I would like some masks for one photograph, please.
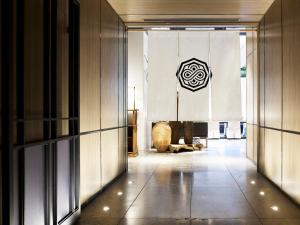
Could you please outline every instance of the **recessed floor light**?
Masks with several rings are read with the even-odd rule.
[[[262,197],[263,195],[264,197],[265,193],[264,191],[260,191],[259,193]]]
[[[279,207],[277,206],[273,206],[270,208],[274,211],[279,211]]]
[[[104,206],[103,209],[103,211],[107,212],[108,211],[111,209],[107,206]]]
[[[124,193],[120,191],[116,194],[119,196],[122,196],[123,194]]]

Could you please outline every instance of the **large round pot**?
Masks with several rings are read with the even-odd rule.
[[[159,122],[157,123],[156,123],[152,130],[152,138],[154,147],[160,152],[164,152],[168,150],[168,148],[171,143],[171,129],[167,122]]]

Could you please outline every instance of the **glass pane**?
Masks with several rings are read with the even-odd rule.
[[[70,144],[68,140],[64,141],[61,141],[57,143],[57,215],[58,221],[59,221],[65,217],[70,211],[70,184],[71,186],[70,179],[71,175],[70,170]]]
[[[45,188],[45,151],[44,146],[34,146],[36,147],[31,147],[24,150],[25,152],[25,185],[24,189],[25,194],[24,211],[24,225],[45,225],[45,208],[46,204],[45,200],[46,195]]]

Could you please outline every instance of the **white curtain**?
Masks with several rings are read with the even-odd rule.
[[[242,119],[241,100],[241,89],[240,66],[240,44],[239,40],[240,36],[239,32],[223,31],[211,32],[210,47],[211,68],[212,72],[211,87],[211,103],[212,121],[239,121]]]
[[[178,50],[177,48],[178,44],[178,36],[177,32],[171,32],[150,31],[149,34],[149,60],[148,69],[149,73],[148,80],[148,120],[152,121],[171,120],[177,120],[177,92],[176,87],[177,79],[176,75],[178,56],[177,58]]]
[[[149,31],[149,47],[148,52],[149,56],[148,73],[148,121],[177,120],[177,87],[179,96],[178,109],[178,119],[181,121],[206,121],[210,120],[217,121],[236,121],[242,119],[241,104],[240,58],[240,49],[239,32],[219,31],[170,31],[166,32],[160,31]],[[176,77],[176,72],[181,62],[192,58],[196,58],[207,63],[211,67],[212,77],[208,86],[195,92],[182,88]]]
[[[194,92],[181,87],[179,83],[179,108],[178,112],[180,121],[207,121],[209,114],[209,86]],[[179,63],[194,58],[198,59],[205,62],[209,65],[209,32],[193,31],[189,32],[183,31],[179,33]]]

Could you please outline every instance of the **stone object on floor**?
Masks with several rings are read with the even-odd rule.
[[[203,144],[173,144],[169,145],[169,151],[173,153],[176,153],[190,151],[194,151],[198,150],[198,151],[202,150],[203,146]]]

